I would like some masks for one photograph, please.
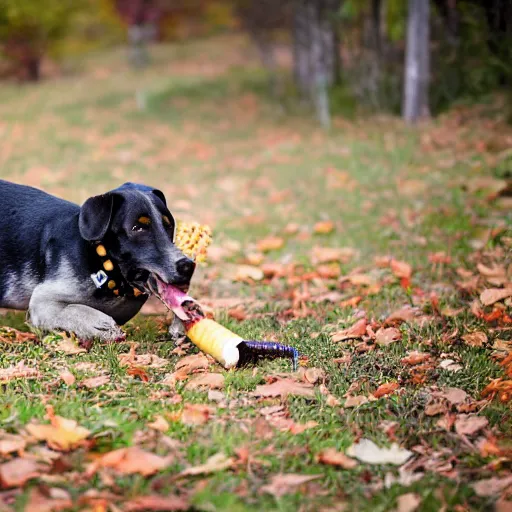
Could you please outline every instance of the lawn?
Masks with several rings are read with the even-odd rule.
[[[266,78],[247,42],[235,36],[155,48],[153,65],[142,73],[128,69],[122,51],[91,57],[73,72],[33,86],[3,85],[0,94],[0,178],[36,186],[78,203],[127,181],[145,182],[161,188],[175,217],[210,224],[215,235],[207,265],[198,270],[190,293],[215,312],[217,320],[247,339],[274,339],[297,347],[302,355],[298,373],[286,359],[264,360],[227,372],[185,341],[173,342],[166,333],[170,318],[155,302],[126,326],[127,342],[79,351],[65,333],[37,333],[30,339],[7,329],[0,330],[0,510],[289,510],[420,511],[510,510],[512,443],[511,387],[482,395],[493,379],[512,379],[512,365],[506,362],[512,347],[511,298],[505,293],[493,302],[485,290],[507,289],[512,281],[511,128],[504,123],[500,96],[480,105],[460,105],[433,122],[411,129],[395,118],[361,113],[347,98],[338,106],[331,131],[322,131],[296,101],[269,99]],[[0,325],[30,332],[23,313],[3,312]],[[221,390],[195,386],[197,374],[218,373],[224,378]],[[373,444],[361,455],[366,439],[391,450],[387,460]],[[6,377],[6,370],[24,362],[21,378]],[[17,478],[12,469],[22,459],[31,465]],[[42,426],[52,419],[54,441]],[[106,458],[110,451],[132,447]]]

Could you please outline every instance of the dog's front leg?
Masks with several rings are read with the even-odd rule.
[[[111,317],[89,306],[78,304],[67,304],[49,297],[45,294],[37,293],[37,288],[30,299],[29,314],[30,323],[36,327],[46,330],[63,330],[74,333],[79,339],[88,340],[99,339],[103,341],[116,341],[124,339],[124,333]]]

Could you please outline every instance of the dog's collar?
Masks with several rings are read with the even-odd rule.
[[[102,268],[96,272],[90,275],[91,278],[99,292],[103,295],[111,295],[119,297],[137,297],[148,294],[131,285],[122,274],[120,270],[114,265],[113,261],[108,255],[105,245],[100,241],[95,241],[93,244],[94,253],[99,257]]]

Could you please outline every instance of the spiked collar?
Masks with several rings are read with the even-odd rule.
[[[90,276],[97,289],[94,295],[101,296],[130,297],[138,297],[142,295],[147,295],[147,293],[131,285],[122,274],[118,266],[114,265],[114,260],[108,255],[107,250],[103,242],[97,241],[92,243],[94,252],[98,258],[100,269],[96,272],[91,274]]]

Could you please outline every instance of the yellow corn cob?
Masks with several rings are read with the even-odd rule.
[[[244,339],[211,319],[204,318],[195,322],[192,326],[187,329],[187,335],[192,342],[202,351],[210,355],[227,369],[236,366],[239,360],[239,351],[237,347]]]
[[[188,222],[178,221],[178,223],[175,240],[176,245],[184,254],[198,263],[203,263],[206,259],[207,249],[212,240],[211,229],[208,225],[201,225],[196,222]]]

